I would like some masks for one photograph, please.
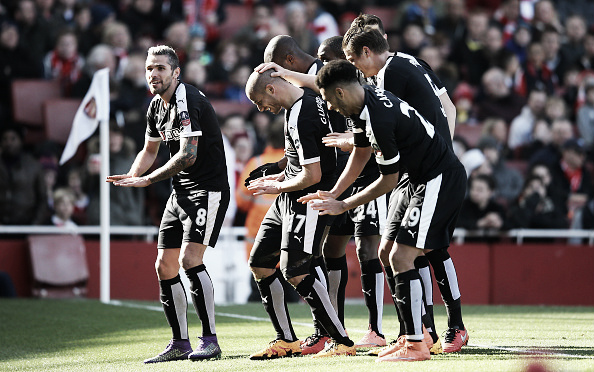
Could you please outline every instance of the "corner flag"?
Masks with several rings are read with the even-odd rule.
[[[81,103],[75,115],[70,133],[59,163],[61,165],[68,161],[76,152],[79,145],[94,133],[98,125],[99,121],[109,121],[109,68],[105,68],[95,72],[89,89]]]

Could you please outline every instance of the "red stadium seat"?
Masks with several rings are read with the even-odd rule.
[[[43,124],[43,103],[47,100],[53,98],[60,98],[61,92],[59,82],[55,80],[19,80],[12,81],[13,113],[13,120],[17,123],[41,127]]]
[[[46,100],[43,105],[43,111],[45,135],[47,139],[63,145],[66,143],[71,129],[74,117],[82,100],[78,99],[65,99],[54,99]]]
[[[482,133],[483,126],[479,124],[477,125],[457,124],[455,130],[455,135],[458,135],[464,138],[468,143],[471,149],[477,146]]]
[[[35,235],[28,238],[32,266],[33,282],[33,295],[37,297],[50,298],[58,298],[81,297],[86,295],[89,273],[84,242],[81,236],[75,235]]]

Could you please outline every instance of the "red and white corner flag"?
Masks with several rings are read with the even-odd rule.
[[[81,103],[75,115],[69,136],[59,163],[61,165],[68,161],[76,152],[79,145],[94,133],[98,125],[99,121],[109,121],[109,68],[104,68],[95,72],[89,89]]]

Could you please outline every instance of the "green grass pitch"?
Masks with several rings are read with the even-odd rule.
[[[141,361],[159,353],[167,344],[171,335],[159,304],[151,302],[117,302],[113,304],[103,304],[95,300],[64,300],[0,299],[0,371],[241,371],[254,372],[277,371],[333,371],[416,371],[526,371],[531,364],[533,371],[538,363],[548,371],[594,371],[594,307],[485,306],[463,306],[463,314],[470,338],[469,345],[459,353],[433,356],[431,360],[421,362],[375,363],[375,359],[360,351],[357,356],[316,359],[304,356],[266,361],[250,361],[248,355],[263,348],[276,335],[261,304],[217,306],[217,332],[224,356],[218,360],[198,362],[184,361],[145,365]],[[348,304],[345,311],[347,331],[355,341],[362,336],[367,324],[367,310],[362,304]],[[305,304],[289,304],[296,334],[303,339],[312,332],[310,310]],[[383,330],[389,339],[395,337],[398,327],[393,305],[385,304]],[[191,306],[188,316],[191,334],[194,341],[200,330],[199,321]],[[445,331],[446,318],[443,306],[435,306],[438,333]]]

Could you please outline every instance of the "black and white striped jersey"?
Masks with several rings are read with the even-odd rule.
[[[335,181],[336,155],[335,148],[325,146],[322,141],[323,137],[332,132],[325,101],[311,89],[303,88],[304,92],[303,96],[297,100],[285,114],[285,155],[288,161],[284,172],[286,179],[294,178],[302,169],[304,165],[320,162],[322,177],[320,182],[305,189],[306,192],[313,192],[319,190],[327,190],[333,186]]]
[[[432,124],[435,125],[437,131],[443,138],[451,149],[452,145],[450,132],[445,111],[438,97],[447,91],[439,79],[428,64],[424,61],[407,54],[398,52],[393,56],[388,58],[384,66],[375,77],[368,79],[369,82],[382,89],[389,91],[406,102],[415,109]]]
[[[197,157],[193,165],[183,170],[173,177],[173,188],[177,194],[186,194],[194,190],[219,191],[228,190],[229,186],[221,132],[215,112],[207,98],[194,86],[180,82],[168,105],[164,105],[163,99],[158,95],[154,97],[149,106],[147,113],[147,126],[146,135],[149,141],[164,141],[168,147],[171,157],[180,151],[180,137],[198,136]]]
[[[447,169],[462,165],[441,136],[435,134],[435,127],[406,102],[397,97],[393,94],[378,87],[364,85],[365,95],[364,105],[360,114],[352,117],[354,125],[355,146],[364,147],[371,146],[374,152],[376,161],[382,174],[393,174],[405,168],[408,173],[412,183],[424,183],[435,177]]]

